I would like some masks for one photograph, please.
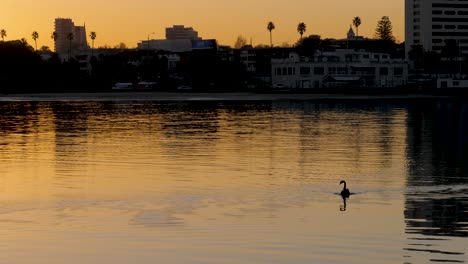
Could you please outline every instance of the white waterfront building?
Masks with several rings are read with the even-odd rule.
[[[405,0],[405,37],[406,51],[409,52],[412,45],[421,45],[426,50],[441,51],[445,45],[446,40],[452,39],[456,41],[460,53],[468,54],[468,0]]]
[[[289,53],[289,58],[272,58],[272,88],[280,87],[296,89],[324,88],[331,87],[398,87],[406,84],[408,77],[408,63],[403,59],[394,59],[388,54],[367,52],[369,51],[346,49],[337,49],[336,51],[324,52],[317,51],[314,56],[306,57],[301,57],[295,52]]]

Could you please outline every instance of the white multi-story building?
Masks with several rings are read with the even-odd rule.
[[[199,40],[202,39],[198,37],[198,32],[196,31],[191,27],[184,27],[184,25],[175,25],[171,28],[166,28],[166,39],[169,40],[187,39],[192,40]]]
[[[405,0],[405,11],[406,15],[405,20],[405,35],[406,51],[409,52],[412,45],[420,45],[426,50],[441,51],[445,45],[445,42],[450,39],[455,40],[457,44],[460,53],[468,54],[468,0]]]
[[[272,59],[272,88],[279,87],[298,89],[317,88],[340,87],[398,87],[406,84],[408,77],[408,63],[403,59],[392,59],[389,54],[375,53],[364,51],[358,51],[350,49],[337,49],[336,51],[330,52],[317,52],[313,57],[300,57],[296,52],[291,52],[288,58]]]
[[[70,53],[70,51],[74,53],[89,48],[87,41],[86,30],[85,26],[76,26],[72,20],[68,18],[55,18],[55,31],[57,35],[57,38],[54,43],[56,52],[63,56]],[[73,36],[71,42],[71,48],[70,45],[70,41],[69,36],[70,32]]]

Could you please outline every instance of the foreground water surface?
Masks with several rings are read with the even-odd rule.
[[[465,263],[468,259],[468,104],[462,100],[424,100],[316,101],[283,100],[263,101],[65,101],[5,101],[0,104],[0,263],[339,263]],[[345,202],[340,195],[340,180],[346,180],[353,195]]]

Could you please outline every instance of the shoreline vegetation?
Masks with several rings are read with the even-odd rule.
[[[107,50],[91,50],[91,57],[87,54],[64,58],[50,51],[37,51],[24,40],[8,41],[0,41],[0,94],[57,94],[88,93],[92,94],[105,93],[129,92],[129,88],[140,97],[148,97],[148,93],[189,94],[199,93],[216,94],[242,93],[259,95],[274,94],[278,97],[299,93],[301,98],[308,97],[322,98],[327,94],[332,97],[345,95],[349,97],[440,96],[461,96],[466,90],[464,82],[455,89],[449,88],[437,89],[437,76],[440,74],[452,76],[456,73],[467,73],[468,65],[455,60],[442,60],[440,55],[437,60],[425,62],[423,66],[432,66],[427,69],[414,69],[410,72],[401,71],[403,66],[398,68],[400,73],[395,75],[406,77],[406,81],[399,84],[381,84],[378,79],[380,75],[389,76],[389,66],[367,66],[367,61],[363,62],[357,61],[355,66],[338,67],[332,63],[340,61],[338,57],[330,57],[332,65],[325,64],[303,67],[294,67],[288,64],[277,66],[273,60],[288,60],[292,51],[303,60],[328,61],[328,57],[319,57],[315,55],[342,49],[365,50],[376,53],[379,61],[381,52],[389,59],[396,58],[400,60],[405,56],[404,45],[385,40],[365,40],[357,39],[343,43],[337,40],[322,39],[318,36],[303,37],[296,46],[291,48],[271,47],[236,49],[215,48],[195,50],[190,52],[174,53],[157,50],[131,50],[127,49]],[[310,75],[315,77],[294,85],[274,82],[274,78],[288,81],[298,74]],[[242,60],[246,54],[256,59]],[[121,91],[117,84],[127,84]],[[341,61],[353,61],[352,56]],[[364,54],[368,59],[371,54]],[[325,78],[328,85],[323,85]],[[300,73],[303,68],[308,71]],[[322,85],[317,79],[321,77]]]

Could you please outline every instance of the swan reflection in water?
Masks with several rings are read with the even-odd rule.
[[[343,184],[344,184],[343,190],[342,190],[340,194],[343,200],[343,205],[340,206],[340,211],[346,211],[347,207],[347,200],[350,196],[351,195],[350,191],[345,187],[347,186],[346,181],[342,180],[341,182],[340,180],[340,185]]]

